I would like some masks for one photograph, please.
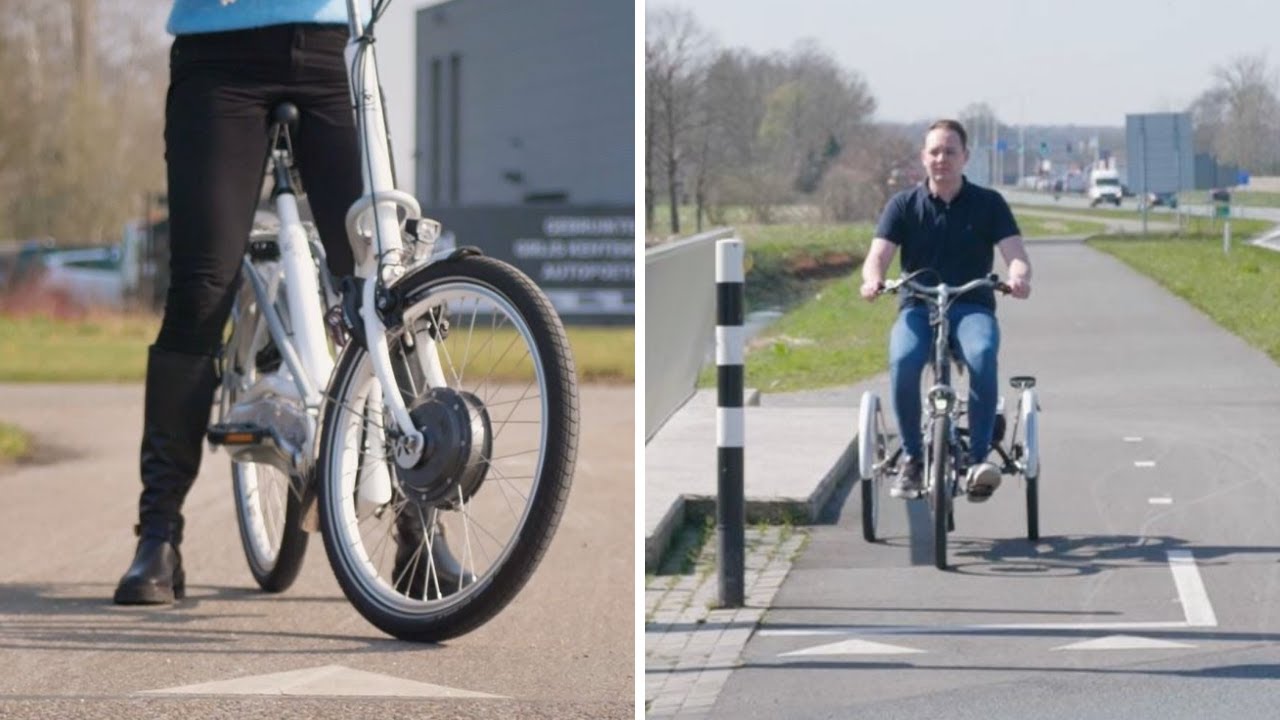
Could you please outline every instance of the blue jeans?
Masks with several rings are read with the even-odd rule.
[[[956,303],[948,311],[952,347],[958,346],[964,364],[969,374],[968,414],[970,435],[971,463],[982,462],[990,452],[996,413],[998,386],[997,362],[1000,340],[999,327],[993,312],[984,306]],[[902,439],[905,454],[913,458],[922,458],[922,416],[921,377],[932,356],[932,329],[929,323],[929,307],[917,305],[900,312],[890,334],[889,352],[894,411]]]

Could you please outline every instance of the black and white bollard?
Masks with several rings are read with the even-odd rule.
[[[744,457],[745,424],[744,419],[744,249],[741,239],[725,239],[717,242],[716,273],[717,308],[716,349],[718,384],[717,431],[718,483],[716,520],[720,600],[722,607],[742,607],[744,603],[745,520]]]

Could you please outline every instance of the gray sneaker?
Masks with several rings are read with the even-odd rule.
[[[1002,482],[1001,471],[993,464],[986,461],[972,465],[968,470],[967,475],[966,492],[969,501],[977,503],[987,501]]]
[[[891,497],[905,499],[919,498],[923,491],[923,466],[920,460],[908,457],[903,460],[899,473],[891,483],[890,492]]]

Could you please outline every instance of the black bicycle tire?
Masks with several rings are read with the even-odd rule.
[[[450,281],[467,281],[480,284],[504,296],[524,319],[541,358],[545,375],[548,407],[546,448],[542,474],[531,493],[528,516],[506,560],[492,575],[482,579],[469,600],[429,613],[406,615],[364,596],[332,527],[342,498],[335,498],[328,470],[337,414],[342,408],[339,402],[327,402],[322,429],[317,479],[322,535],[331,567],[347,599],[366,620],[389,635],[412,642],[438,642],[463,635],[484,624],[509,604],[529,579],[546,552],[567,501],[575,465],[579,430],[576,372],[563,325],[545,294],[526,276],[507,263],[481,256],[461,255],[422,267],[398,283],[406,306],[435,286]],[[350,342],[339,359],[331,384],[334,399],[342,397],[365,350]]]
[[[1027,539],[1033,543],[1040,539],[1039,519],[1038,482],[1039,476],[1026,478]]]
[[[862,530],[864,540],[869,543],[877,542],[879,490],[879,472],[875,472],[872,477],[858,480],[861,487],[861,508]],[[877,408],[871,415],[872,419],[870,428],[874,438],[871,446],[874,452],[876,465],[880,465],[884,459],[886,442],[880,420],[880,414]]]
[[[935,567],[945,571],[948,567],[947,554],[948,536],[951,508],[950,488],[947,481],[949,458],[949,418],[943,416],[935,419],[932,425],[930,474],[933,511],[934,557]]]
[[[875,480],[858,480],[861,486],[862,508],[862,529],[864,540],[874,544],[877,540],[877,518],[878,488]]]
[[[301,502],[293,488],[289,489],[280,547],[271,569],[259,566],[250,547],[251,541],[244,517],[243,494],[236,486],[240,481],[237,476],[235,464],[252,464],[232,462],[232,472],[233,494],[236,505],[237,525],[247,564],[255,581],[262,590],[269,593],[283,592],[292,586],[300,572],[305,556],[309,539],[308,533],[301,528]]]
[[[238,532],[250,572],[260,589],[269,593],[278,593],[287,590],[295,581],[301,570],[309,540],[308,534],[301,527],[301,503],[293,487],[289,488],[280,545],[275,561],[270,567],[264,567],[256,561],[246,517],[247,509],[244,504],[244,493],[239,486],[242,481],[237,467],[257,464],[231,461],[232,490],[235,503]],[[223,385],[229,399],[228,406],[235,404],[236,390],[231,385]],[[232,329],[233,339],[240,327]]]

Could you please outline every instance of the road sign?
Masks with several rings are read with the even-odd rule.
[[[1242,186],[1247,186],[1250,180],[1250,176],[1248,172],[1240,170],[1237,177],[1237,185]]]
[[[1002,153],[1008,151],[1008,144],[1006,140],[998,140],[996,146],[997,151]]]
[[[1049,147],[1047,142],[1043,141],[1039,145],[1039,153],[1042,158],[1047,158],[1049,154]]]

